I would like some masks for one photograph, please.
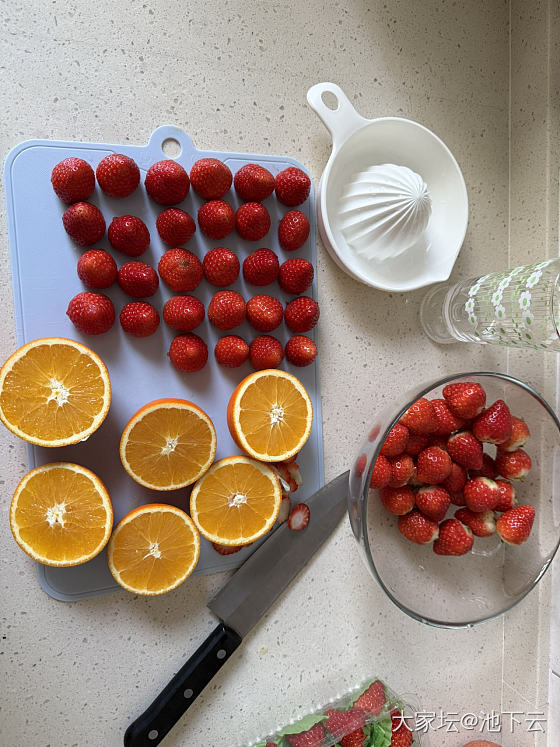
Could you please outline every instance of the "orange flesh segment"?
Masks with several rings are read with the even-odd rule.
[[[155,593],[165,591],[176,586],[178,581],[183,580],[194,567],[198,558],[199,544],[196,532],[184,519],[175,512],[162,510],[139,513],[131,520],[123,524],[113,542],[111,560],[113,568],[117,573],[124,585],[141,593]]]
[[[129,433],[125,451],[125,457],[134,473],[144,480],[155,486],[180,486],[194,482],[208,464],[213,438],[209,425],[197,414],[189,409],[164,407],[147,413],[135,423]]]
[[[198,484],[200,486],[195,495],[195,508],[193,516],[202,534],[213,541],[227,545],[247,544],[267,532],[274,523],[280,507],[281,493],[274,476],[267,471],[263,473],[251,461],[244,458],[244,461],[224,460],[216,469],[212,468]]]
[[[39,561],[43,560],[55,564],[71,564],[77,560],[92,557],[103,547],[108,537],[108,520],[112,525],[112,515],[108,518],[108,508],[92,480],[87,476],[62,467],[56,467],[31,476],[19,494],[12,516],[13,525],[26,548]]]
[[[239,423],[248,445],[258,453],[282,454],[291,451],[300,441],[307,428],[309,412],[306,400],[290,381],[275,376],[267,377],[262,376],[246,389],[240,400]],[[278,406],[284,412],[279,422],[271,423],[274,418],[274,410]]]
[[[39,345],[28,350],[24,356],[15,361],[12,368],[6,375],[0,396],[0,406],[7,421],[17,426],[23,433],[45,441],[67,439],[89,428],[105,406],[106,384],[95,361],[91,357],[71,346],[60,343]],[[58,404],[56,397],[58,391],[63,391],[62,397],[68,399],[62,404]]]

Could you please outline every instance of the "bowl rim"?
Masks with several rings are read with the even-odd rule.
[[[362,507],[361,512],[362,533],[363,541],[359,543],[366,559],[368,568],[387,596],[399,609],[417,621],[437,628],[448,629],[466,629],[495,619],[507,613],[523,600],[537,585],[548,569],[555,557],[560,545],[560,531],[558,536],[554,550],[537,575],[523,592],[505,608],[497,612],[468,621],[454,622],[446,622],[418,614],[397,599],[389,590],[383,582],[378,572],[372,555],[367,533],[367,513],[369,486],[374,465],[380,450],[388,433],[412,404],[433,390],[457,380],[472,377],[487,377],[504,381],[519,386],[539,402],[551,417],[560,433],[560,420],[545,398],[530,385],[515,377],[505,373],[488,371],[467,371],[469,372],[452,374],[436,380],[430,384],[422,386],[417,395],[404,406],[389,423],[384,432],[378,434],[378,442],[373,454],[361,492]]]

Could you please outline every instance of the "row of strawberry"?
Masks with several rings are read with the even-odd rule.
[[[222,288],[233,284],[239,276],[241,267],[237,254],[224,247],[218,247],[207,252],[202,262],[190,251],[180,248],[168,249],[159,260],[158,270],[162,278],[171,289],[177,292],[190,292],[199,286],[203,278],[213,286]],[[77,261],[77,274],[85,285],[96,290],[105,290],[117,282],[123,291],[134,297],[148,297],[154,294],[158,287],[158,280],[151,266],[141,261],[126,262],[118,271],[116,262],[109,253],[101,249],[88,249]],[[290,258],[280,265],[277,255],[269,249],[263,248],[248,255],[243,262],[243,277],[249,284],[261,287],[272,284],[277,280],[282,290],[294,296],[303,293],[311,286],[314,276],[314,270],[310,261],[300,258]]]
[[[517,506],[514,486],[508,480],[525,478],[531,468],[531,458],[522,448],[531,434],[524,419],[513,416],[505,402],[498,400],[485,410],[486,394],[479,384],[467,382],[444,386],[443,398],[430,400],[423,398],[414,403],[393,428],[382,446],[372,472],[370,487],[379,489],[381,501],[388,512],[399,517],[398,529],[406,538],[418,544],[433,542],[433,551],[441,555],[463,555],[473,547],[473,536],[488,537],[496,533],[508,544],[520,545],[528,539],[536,513],[532,506]],[[483,452],[483,444],[495,444],[497,448],[496,459]],[[444,519],[452,504],[459,507],[452,518]]]
[[[149,196],[157,203],[163,205],[176,205],[187,197],[191,185],[196,193],[206,200],[220,199],[229,191],[233,183],[236,192],[244,202],[262,202],[275,192],[277,200],[287,206],[293,207],[303,203],[309,195],[311,183],[308,176],[298,168],[290,167],[282,171],[275,177],[265,168],[256,164],[246,164],[233,175],[225,163],[215,158],[203,158],[196,161],[191,168],[190,176],[178,162],[171,159],[160,161],[150,167],[146,175],[144,185]],[[54,167],[51,174],[51,181],[54,191],[60,199],[68,204],[86,200],[94,193],[96,177],[102,191],[110,197],[123,198],[130,196],[138,187],[140,182],[140,170],[133,159],[123,154],[111,154],[100,161],[95,172],[85,160],[74,157],[66,158]]]

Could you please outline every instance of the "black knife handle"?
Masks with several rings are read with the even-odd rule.
[[[151,747],[159,744],[206,686],[238,647],[243,639],[235,632],[221,622],[171,680],[142,715],[135,720],[126,730],[124,738],[124,747]]]

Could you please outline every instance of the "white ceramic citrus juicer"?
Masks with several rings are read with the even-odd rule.
[[[338,265],[354,278],[370,286],[387,291],[408,291],[448,279],[465,236],[468,218],[468,199],[464,180],[457,162],[445,144],[432,132],[418,123],[398,117],[386,117],[370,120],[359,115],[339,86],[332,83],[318,83],[308,90],[307,101],[332,134],[333,148],[320,182],[317,202],[318,226],[325,246]],[[325,93],[334,96],[336,104],[333,109],[324,102]]]

